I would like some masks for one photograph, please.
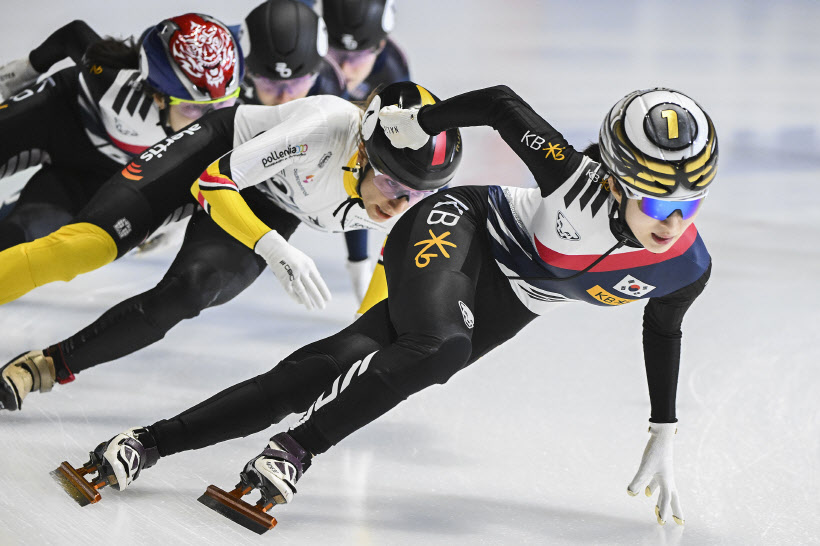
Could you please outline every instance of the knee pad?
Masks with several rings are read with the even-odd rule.
[[[183,320],[197,317],[201,311],[208,307],[214,296],[205,286],[201,290],[193,278],[185,275],[174,275],[165,278],[153,289],[144,294],[145,298],[142,305],[144,314],[154,323],[167,330]]]
[[[434,384],[444,384],[456,373],[465,367],[469,360],[472,350],[472,342],[468,335],[461,333],[454,333],[442,338],[416,334],[406,334],[399,337],[394,345],[400,351],[396,358],[380,360],[379,364],[372,370],[392,389],[406,397]]]

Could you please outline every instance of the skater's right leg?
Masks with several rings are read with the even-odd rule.
[[[389,326],[387,300],[379,303],[346,329],[330,337],[303,347],[280,362],[268,372],[233,386],[171,419],[162,420],[148,427],[156,437],[159,453],[163,456],[187,450],[196,449],[231,439],[245,436],[261,431],[291,414],[305,411],[327,385],[364,357],[391,342],[395,334]]]
[[[261,431],[292,413],[305,411],[326,384],[346,371],[368,354],[391,342],[396,334],[389,326],[387,300],[376,305],[348,328],[335,335],[302,348],[278,364],[268,372],[229,388],[173,418],[159,421],[150,426],[130,429],[99,445],[91,455],[91,463],[103,469],[101,475],[114,476],[114,480],[107,478],[109,484],[118,483],[121,490],[138,477],[140,471],[155,464],[159,458],[183,451],[197,449]],[[295,490],[293,484],[310,463],[310,455],[284,433],[273,437],[267,449],[246,465],[241,478],[254,487],[262,489],[275,502],[286,502]]]

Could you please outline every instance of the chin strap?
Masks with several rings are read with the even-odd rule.
[[[171,127],[169,121],[170,101],[170,97],[166,95],[163,95],[163,101],[166,107],[162,108],[157,107],[159,110],[159,120],[157,124],[159,126],[164,130],[167,136],[171,136],[174,132]]]
[[[623,240],[625,245],[634,248],[643,248],[643,246],[637,239],[625,221],[626,211],[627,199],[624,195],[619,205],[616,200],[611,204],[609,212],[610,228],[613,235],[619,240]]]

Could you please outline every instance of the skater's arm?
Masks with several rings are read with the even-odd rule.
[[[253,250],[260,237],[273,230],[261,221],[250,208],[242,196],[236,183],[232,179],[230,165],[230,153],[211,164],[194,184],[191,189],[193,196],[217,224],[235,238]]]
[[[57,31],[47,38],[45,42],[33,50],[28,57],[17,59],[0,66],[0,101],[4,101],[33,83],[55,63],[67,57],[71,57],[79,65],[83,54],[90,43],[99,40],[99,36],[85,23],[78,20],[68,24]]]
[[[273,127],[241,144],[209,166],[192,188],[193,195],[217,223],[231,235],[251,248],[271,229],[255,215],[240,194],[240,190],[265,182],[276,173],[300,161],[311,162],[318,159],[327,149],[327,131],[328,121],[323,113],[314,107],[289,103],[275,108],[276,117],[271,119]],[[248,112],[259,107],[244,106],[238,111]]]
[[[650,299],[645,308],[643,323],[643,343],[646,372],[651,404],[651,421],[658,423],[677,422],[675,408],[682,333],[681,328],[683,318],[687,310],[704,289],[710,276],[711,263],[701,277],[691,284],[663,297]]]
[[[65,58],[71,58],[76,64],[80,65],[84,54],[89,45],[102,39],[88,24],[80,20],[75,20],[59,29],[52,34],[39,46],[30,52],[29,59],[33,68],[40,73],[46,72],[52,65]]]
[[[540,116],[520,97],[507,86],[499,86],[473,91],[430,105],[424,106],[419,110],[418,119],[419,125],[427,134],[435,135],[447,129],[458,127],[489,126],[494,128],[517,155],[522,159],[534,176],[543,196],[549,195],[573,174],[580,164],[583,156],[570,145],[559,132]]]

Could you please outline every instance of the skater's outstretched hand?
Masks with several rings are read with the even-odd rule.
[[[33,69],[28,58],[21,58],[23,59],[14,60],[4,65],[0,66],[0,103],[9,99],[9,98],[37,80],[39,73]]]
[[[386,135],[394,147],[399,148],[410,148],[416,150],[425,145],[429,139],[429,135],[420,127],[418,120],[418,114],[419,108],[415,107],[407,109],[402,109],[395,105],[390,105],[381,109],[379,113],[379,118]]]
[[[675,435],[677,431],[677,423],[657,423],[649,422],[649,428],[650,438],[647,444],[638,470],[634,478],[628,486],[627,491],[631,496],[635,496],[644,488],[646,496],[650,496],[658,489],[659,493],[655,511],[659,525],[664,525],[671,515],[675,522],[679,525],[684,525],[684,515],[681,508],[674,477],[673,460],[673,446]]]
[[[331,298],[331,294],[314,263],[310,257],[291,245],[281,236],[275,230],[271,230],[260,238],[255,247],[255,252],[264,258],[288,294],[295,300],[310,309],[317,308],[324,309],[327,303]]]

